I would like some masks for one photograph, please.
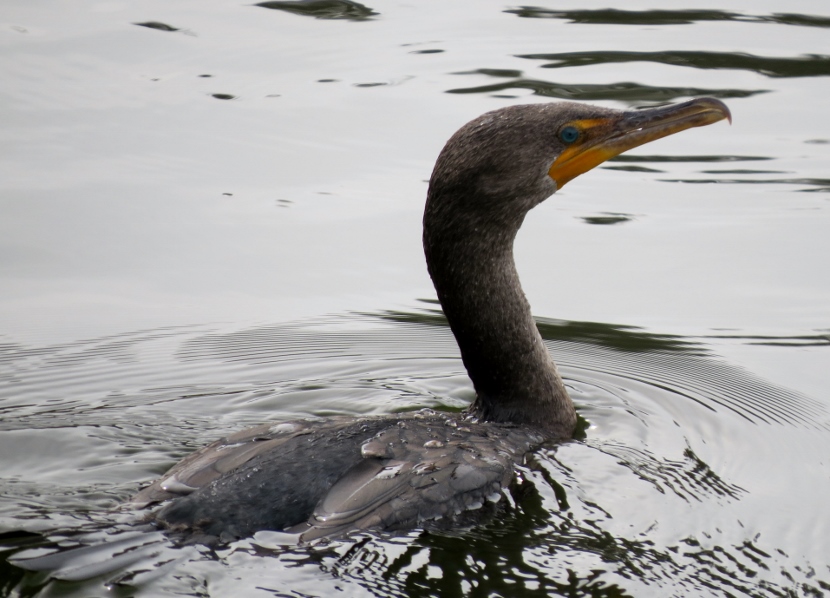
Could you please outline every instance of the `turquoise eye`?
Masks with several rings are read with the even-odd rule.
[[[559,137],[564,143],[569,144],[575,142],[578,138],[580,134],[579,130],[573,126],[566,126],[561,129],[559,133]]]

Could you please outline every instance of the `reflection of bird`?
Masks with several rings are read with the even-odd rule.
[[[459,416],[428,411],[382,418],[305,420],[263,426],[231,435],[189,456],[131,500],[136,507],[171,499],[153,518],[160,526],[184,532],[191,541],[222,542],[266,529],[297,532],[306,540],[357,529],[414,527],[434,520],[442,526],[471,521],[498,501],[525,454],[543,441],[570,438],[577,420],[573,404],[536,327],[520,285],[513,258],[513,242],[527,212],[573,178],[630,148],[689,128],[713,123],[731,116],[723,102],[704,98],[674,106],[627,112],[569,103],[515,106],[490,112],[465,125],[451,138],[439,156],[430,183],[424,219],[423,240],[429,271],[478,396],[467,414]]]

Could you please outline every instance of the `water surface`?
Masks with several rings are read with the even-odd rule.
[[[664,2],[659,11],[601,4],[515,6],[493,2],[360,4],[352,2],[168,3],[75,2],[72,6],[11,0],[0,16],[0,370],[0,596],[184,595],[527,596],[817,596],[830,594],[828,493],[830,301],[828,45],[830,14],[821,2],[755,3],[752,8]],[[386,414],[423,408],[461,410],[474,396],[451,336],[436,306],[420,248],[420,218],[431,165],[449,134],[483,111],[516,103],[574,99],[623,109],[679,101],[698,95],[718,96],[730,105],[735,121],[680,134],[620,157],[572,183],[529,215],[515,249],[526,292],[585,423],[581,438],[535,454],[498,519],[467,531],[367,535],[312,547],[284,547],[266,533],[218,552],[174,548],[154,535],[130,540],[132,516],[110,510],[185,454],[231,431],[265,421],[337,414]],[[24,571],[12,563],[42,546],[92,544],[122,539],[117,571],[70,582]],[[84,578],[70,567],[56,577]]]

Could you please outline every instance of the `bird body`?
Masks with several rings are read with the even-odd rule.
[[[571,438],[577,422],[576,409],[534,322],[514,264],[513,243],[527,213],[575,177],[623,151],[676,132],[732,117],[724,104],[705,98],[673,106],[626,112],[574,103],[555,103],[514,106],[486,113],[464,126],[445,144],[431,176],[424,217],[423,243],[429,272],[477,395],[467,414],[458,415],[430,412],[358,419],[341,417],[268,424],[228,436],[191,455],[133,498],[130,504],[137,507],[167,501],[153,516],[154,523],[196,542],[225,542],[263,529],[294,532],[304,541],[354,530],[411,528],[431,523],[454,526],[497,503],[528,453],[543,443]]]
[[[402,416],[364,418],[340,417],[295,421],[257,427],[226,437],[191,455],[133,498],[132,505],[138,507],[173,498],[153,519],[192,542],[217,543],[248,536],[262,529],[283,530],[300,535],[304,541],[357,529],[405,529],[433,521],[444,527],[476,519],[498,503],[525,454],[544,440],[543,433],[522,426],[473,421],[465,416],[424,410]]]

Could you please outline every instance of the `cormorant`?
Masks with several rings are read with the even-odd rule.
[[[728,108],[719,100],[704,98],[670,106],[624,112],[576,103],[517,105],[488,112],[465,125],[443,147],[430,180],[423,222],[423,241],[428,269],[477,395],[467,413],[459,415],[424,411],[409,414],[366,418],[338,417],[267,424],[230,435],[190,455],[133,498],[130,504],[137,507],[167,501],[152,517],[157,526],[183,533],[190,541],[210,543],[230,541],[263,530],[287,530],[306,540],[364,529],[407,529],[431,523],[449,526],[467,521],[486,505],[498,502],[527,453],[542,443],[570,438],[578,421],[574,405],[535,324],[515,268],[512,245],[526,214],[572,179],[630,148],[691,128],[731,118]]]

